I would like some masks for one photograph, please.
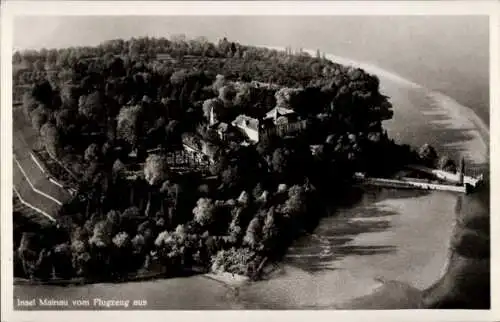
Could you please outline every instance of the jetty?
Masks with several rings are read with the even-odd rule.
[[[452,183],[457,184],[461,184],[462,179],[464,184],[468,184],[474,187],[480,184],[479,183],[483,181],[483,176],[481,173],[478,177],[474,177],[465,175],[463,171],[460,171],[456,173],[453,173],[437,169],[434,169],[423,166],[415,165],[408,165],[407,168],[417,171],[423,172],[434,176],[439,179]]]
[[[465,175],[465,163],[462,158],[459,170],[455,173],[449,172],[442,170],[434,169],[419,165],[407,165],[407,169],[430,176],[426,179],[406,176],[399,176],[392,178],[385,178],[369,177],[364,173],[358,172],[354,174],[354,179],[360,184],[366,186],[374,186],[401,189],[410,189],[433,190],[447,191],[463,193],[469,193],[475,190],[483,181],[483,174],[475,177]]]

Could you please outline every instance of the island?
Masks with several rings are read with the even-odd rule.
[[[17,52],[13,54],[14,108],[14,273],[18,281],[67,284],[106,281],[123,281],[204,273],[237,275],[257,280],[278,262],[295,239],[314,228],[328,206],[334,205],[359,186],[374,185],[400,188],[439,189],[468,192],[481,183],[482,177],[467,176],[463,159],[459,165],[427,144],[417,148],[398,144],[384,131],[383,122],[392,118],[393,108],[388,97],[380,92],[378,78],[359,68],[341,65],[326,59],[319,50],[314,56],[302,50],[279,50],[243,45],[223,38],[216,45],[203,38],[144,38],[110,40],[97,46]],[[32,197],[36,192],[44,198]]]

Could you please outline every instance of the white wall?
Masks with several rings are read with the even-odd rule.
[[[259,135],[258,131],[248,128],[249,127],[238,126],[238,127],[251,141],[255,142],[259,142]]]

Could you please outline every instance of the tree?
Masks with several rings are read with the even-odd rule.
[[[128,55],[134,59],[136,59],[139,55],[141,52],[141,45],[137,39],[133,38],[132,38],[129,43],[128,50]]]
[[[93,234],[89,241],[90,244],[99,248],[104,248],[109,246],[111,242],[111,231],[109,223],[104,220],[100,220],[102,221],[97,222],[93,230]]]
[[[134,236],[131,241],[132,245],[133,252],[136,254],[144,254],[145,245],[146,245],[144,236],[142,234],[138,234]]]
[[[55,115],[55,119],[57,128],[63,133],[66,134],[70,133],[76,129],[76,119],[74,111],[73,111],[69,109],[62,109],[58,111],[57,111]]]
[[[87,148],[84,153],[84,159],[89,162],[94,162],[99,160],[100,156],[100,150],[99,146],[95,143],[91,143]]]
[[[126,71],[124,65],[124,63],[122,59],[118,57],[112,59],[107,65],[111,75],[114,77],[121,77],[125,75]]]
[[[87,120],[92,121],[99,123],[104,119],[105,115],[105,110],[103,105],[103,101],[101,93],[96,90],[88,95],[84,95],[80,96],[78,106],[78,110],[80,115],[84,116]]]
[[[216,272],[227,272],[235,274],[246,275],[250,275],[253,271],[254,262],[256,257],[255,252],[249,249],[245,248],[237,248],[233,247],[227,250],[221,250],[217,252],[212,261],[211,271]]]
[[[87,167],[84,170],[83,177],[83,181],[89,184],[94,189],[98,188],[98,190],[95,190],[95,193],[100,194],[103,182],[105,175],[104,169],[102,163],[97,162],[97,159],[89,162]],[[97,199],[97,194],[96,197]]]
[[[47,64],[51,66],[55,65],[57,61],[58,53],[56,49],[51,49],[47,51],[46,60]]]
[[[286,148],[278,148],[273,152],[272,159],[272,170],[277,173],[283,175],[287,176],[286,175],[288,172],[290,167],[291,155],[291,151]]]
[[[232,189],[239,186],[241,184],[242,174],[238,165],[232,165],[225,169],[224,169],[220,175],[221,176],[221,180],[223,184],[226,189]]]
[[[114,236],[112,240],[113,244],[119,249],[125,249],[131,246],[131,240],[127,232],[120,232]]]
[[[420,147],[419,152],[418,150],[418,155],[423,164],[430,167],[435,167],[438,159],[438,155],[435,149],[430,145],[426,143]]]
[[[194,217],[194,221],[201,225],[203,228],[215,221],[215,215],[216,207],[212,199],[206,198],[200,198],[197,202],[196,206],[193,210]]]
[[[301,94],[303,90],[302,89],[294,88],[289,88],[285,87],[280,89],[275,93],[276,104],[277,106],[292,109],[298,108],[297,107],[294,100],[298,98],[299,94]]]
[[[78,106],[79,99],[78,94],[78,90],[76,86],[69,84],[64,84],[61,88],[60,92],[60,96],[63,108],[64,107],[72,110],[77,108]]]
[[[73,274],[72,259],[72,255],[71,248],[68,242],[57,244],[53,249],[53,259],[55,275],[61,278],[71,278]]]
[[[116,160],[113,165],[112,169],[112,173],[113,177],[115,180],[120,177],[124,174],[126,168],[124,163],[119,159],[116,159]]]
[[[167,200],[172,204],[174,208],[177,208],[179,203],[180,196],[182,196],[183,190],[181,185],[177,183],[172,183],[166,180],[159,191],[165,194]]]
[[[272,249],[279,234],[279,230],[275,219],[276,215],[275,210],[272,206],[268,211],[264,220],[264,224],[262,229],[263,235],[263,240],[264,248],[268,250]]]
[[[284,213],[289,216],[292,217],[304,214],[306,211],[306,196],[307,198],[306,190],[301,185],[295,185],[289,188],[288,194],[288,198],[284,205],[283,210]]]
[[[46,105],[46,106],[50,107],[51,104],[53,99],[53,90],[50,84],[47,80],[45,80],[41,82],[36,84],[35,85],[32,90],[32,95],[34,99],[41,103]]]
[[[248,107],[252,102],[252,94],[254,89],[250,84],[246,83],[245,83],[240,86],[239,87],[237,92],[234,98],[234,105],[242,107]]]
[[[255,216],[250,222],[246,231],[246,233],[244,237],[244,243],[253,249],[257,249],[259,246],[260,241],[261,243],[262,233],[262,226],[260,220],[258,216]]]
[[[187,70],[183,69],[175,72],[171,75],[170,80],[171,84],[174,85],[180,86],[180,85],[184,84],[188,76],[188,74]]]
[[[168,123],[165,127],[165,138],[164,143],[168,144],[168,148],[171,148],[177,146],[181,143],[181,125],[179,121],[177,120],[172,120],[168,122]]]
[[[137,145],[138,138],[140,134],[140,118],[142,110],[140,106],[130,106],[128,107],[123,107],[120,111],[117,117],[117,129],[118,137],[122,139],[127,142],[133,146]]]
[[[223,102],[225,107],[230,107],[232,106],[232,102],[235,97],[237,92],[233,84],[229,84],[219,88],[218,95],[219,93],[219,99]]]
[[[144,172],[146,181],[151,185],[155,185],[159,184],[163,182],[168,178],[169,170],[166,155],[150,154],[146,160],[144,167]]]
[[[120,218],[120,228],[121,230],[126,232],[130,235],[133,235],[137,230],[137,223],[136,223],[138,219],[143,218],[141,215],[140,209],[134,206],[133,206],[126,209],[121,213]]]
[[[438,168],[445,171],[454,173],[457,171],[457,167],[454,161],[451,159],[446,155],[445,155],[441,157],[438,162]]]
[[[118,211],[114,210],[110,210],[107,214],[106,217],[106,221],[109,226],[111,235],[113,235],[117,233],[120,227],[120,214]]]
[[[45,69],[45,65],[43,61],[39,59],[38,59],[34,62],[33,66],[35,70],[39,72],[43,72]]]
[[[185,242],[188,237],[186,226],[181,224],[177,226],[173,234],[178,241],[181,245],[185,243]]]
[[[44,145],[48,153],[49,153],[54,157],[58,157],[61,148],[60,143],[60,138],[59,133],[56,127],[49,123],[45,123],[40,130],[40,134]]]
[[[48,120],[50,115],[48,111],[44,105],[40,104],[37,108],[32,111],[30,115],[31,117],[32,125],[33,127],[37,132],[41,130],[42,125],[44,125]]]
[[[14,65],[18,65],[22,63],[22,58],[23,60],[21,53],[17,50],[13,53],[12,58],[12,64]]]
[[[255,199],[257,199],[263,192],[264,191],[262,183],[258,182],[252,191],[252,197]]]
[[[228,229],[228,234],[230,235],[232,243],[235,244],[239,241],[243,234],[243,231],[241,227],[239,222],[239,218],[234,218],[231,222]]]
[[[157,238],[156,238],[154,243],[156,247],[160,248],[169,243],[171,239],[171,236],[169,232],[165,230],[158,234]]]
[[[17,252],[22,262],[23,270],[26,275],[30,277],[34,272],[34,263],[37,257],[37,252],[35,247],[36,241],[36,235],[33,233],[23,232],[19,246]]]

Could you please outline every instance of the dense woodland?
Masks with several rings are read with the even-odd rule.
[[[20,100],[25,116],[39,136],[45,155],[60,163],[59,176],[68,171],[78,192],[72,201],[61,208],[57,225],[32,233],[20,231],[15,234],[16,276],[41,279],[82,277],[89,280],[117,280],[139,273],[158,272],[165,276],[175,276],[196,268],[202,271],[226,271],[255,277],[264,263],[279,260],[290,243],[306,229],[312,228],[325,211],[326,204],[348,187],[355,170],[384,176],[403,164],[417,159],[430,165],[436,165],[437,153],[428,145],[416,153],[407,146],[396,145],[383,130],[382,121],[392,118],[392,107],[387,97],[379,93],[379,80],[360,69],[342,66],[322,58],[319,51],[315,58],[303,52],[281,51],[246,46],[223,39],[215,45],[202,38],[194,40],[177,37],[171,40],[147,38],[109,41],[97,46],[17,52],[13,54],[14,72],[14,99]],[[222,141],[207,124],[210,109],[216,110],[219,121],[230,123],[236,116],[243,114],[259,119],[276,106],[293,109],[308,127],[291,137],[265,136],[256,144],[241,144],[241,137],[235,132]],[[172,158],[182,147],[182,137],[193,135],[210,144],[213,160],[202,169],[188,166],[180,171]],[[441,166],[452,170],[454,162],[442,158]],[[147,150],[161,148],[152,154]]]

